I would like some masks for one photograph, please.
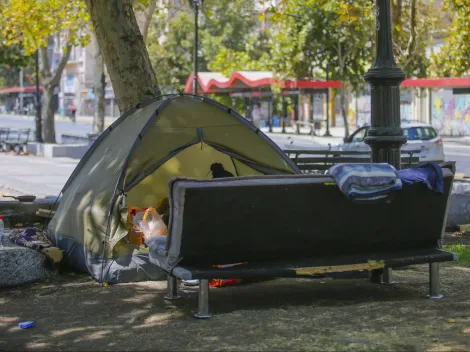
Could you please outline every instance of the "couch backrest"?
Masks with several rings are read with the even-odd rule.
[[[448,200],[454,173],[444,168],[445,194],[438,194],[430,191],[421,183],[399,190],[389,203],[375,204],[357,204],[347,199],[330,176],[269,176],[210,180],[174,179],[170,182],[170,201],[172,209],[167,249],[173,258],[180,258],[185,264],[218,264],[307,257],[333,254],[372,253],[393,251],[406,249],[435,247],[444,230]]]

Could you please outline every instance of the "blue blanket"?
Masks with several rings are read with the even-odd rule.
[[[443,193],[444,181],[442,169],[438,164],[434,163],[425,163],[413,169],[409,169],[401,170],[398,173],[401,180],[404,185],[410,185],[416,183],[422,183],[426,185],[428,189],[438,193]]]
[[[395,168],[389,164],[383,163],[369,163],[365,164],[337,164],[330,168],[326,173],[333,176],[339,188],[349,199],[362,200],[373,200],[386,198],[391,192],[402,189],[402,183]]]

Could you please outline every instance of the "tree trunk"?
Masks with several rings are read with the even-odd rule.
[[[348,137],[349,135],[348,114],[348,102],[346,98],[347,91],[347,87],[343,84],[340,90],[340,101],[342,113],[342,115],[344,123],[345,133],[345,137]]]
[[[93,133],[101,134],[104,130],[105,110],[105,80],[104,63],[96,37],[93,34],[92,39],[93,50],[93,54],[95,61],[95,72],[93,86],[94,86],[95,104],[93,124]]]
[[[56,143],[55,134],[55,110],[53,98],[54,96],[54,88],[59,85],[61,76],[67,62],[70,56],[71,46],[67,44],[57,68],[54,72],[51,72],[49,64],[47,47],[42,47],[39,49],[40,59],[40,66],[39,71],[43,86],[42,117],[43,123],[42,128],[44,143]]]
[[[142,35],[137,24],[130,0],[86,0],[87,7],[94,26],[95,33],[112,83],[118,105],[121,112],[127,111],[140,102],[160,95],[160,91],[157,80],[148,55]]]
[[[48,85],[43,85],[42,112],[41,110],[42,118],[42,128],[43,138],[45,143],[56,143],[55,132],[55,117],[54,119],[55,110],[53,97],[54,91],[54,86]]]

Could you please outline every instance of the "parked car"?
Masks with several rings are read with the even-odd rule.
[[[404,130],[404,134],[407,138],[407,142],[402,147],[402,151],[411,150],[420,150],[419,157],[421,163],[426,162],[443,162],[445,157],[444,156],[443,143],[441,138],[436,131],[431,125],[420,122],[402,122],[401,126]],[[369,125],[365,125],[357,130],[350,136],[344,139],[343,143],[340,145],[340,149],[344,151],[370,151],[370,148],[364,141],[370,127]]]

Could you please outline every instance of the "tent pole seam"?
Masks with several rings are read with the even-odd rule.
[[[133,180],[127,186],[122,189],[127,192],[129,191],[144,179],[152,174],[165,163],[173,157],[190,147],[195,145],[200,142],[198,141],[194,142],[188,143],[181,147],[177,148],[172,151],[165,157],[159,160],[157,164],[151,170],[151,171],[143,174],[139,177]]]
[[[80,171],[83,166],[83,164],[87,161],[89,157],[96,149],[101,143],[104,138],[115,128],[131,114],[137,110],[135,106],[123,114],[108,127],[98,138],[90,147],[80,161],[75,169],[72,173],[62,189],[61,191],[63,194],[73,180],[78,172]],[[173,95],[174,94],[167,94],[161,95],[144,101],[139,104],[142,108],[165,97]]]
[[[204,101],[213,105],[214,105],[220,109],[227,111],[238,120],[255,132],[260,136],[272,147],[283,157],[283,159],[296,173],[301,174],[301,172],[297,165],[291,160],[287,156],[275,143],[260,130],[256,128],[253,124],[248,121],[242,116],[232,109],[229,108],[210,98],[204,98]],[[255,131],[258,130],[258,132]]]
[[[104,263],[105,259],[106,249],[106,243],[109,241],[110,231],[111,214],[116,202],[116,193],[119,186],[122,180],[123,175],[127,168],[128,163],[131,155],[140,140],[137,137],[128,153],[114,188],[113,194],[111,198],[110,204],[107,215],[108,215],[105,237],[105,239],[103,242],[103,263],[101,273],[101,282],[103,282]],[[139,134],[143,134],[149,124],[155,119],[158,114],[158,112],[164,108],[171,102],[174,97],[170,97],[160,105],[150,117]]]

